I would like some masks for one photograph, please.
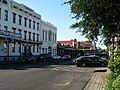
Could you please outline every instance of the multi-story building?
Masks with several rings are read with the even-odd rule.
[[[57,52],[57,28],[52,24],[48,22],[46,22],[42,20],[41,26],[42,30],[41,37],[42,35],[43,44],[41,46],[41,53],[51,53],[51,55],[55,55]]]
[[[42,21],[41,19],[41,15],[37,14],[35,11],[28,7],[22,4],[20,4],[12,0],[0,0],[0,56],[10,56],[21,55],[22,52],[30,52],[34,54],[32,55],[38,55],[43,52],[43,47],[47,53],[46,49],[46,47],[49,53],[49,49],[50,50],[54,52],[51,54],[55,54],[57,45],[56,42],[56,33],[57,28],[51,24],[47,22]],[[43,35],[43,31],[45,31],[44,33],[48,34],[47,38],[46,40],[46,36],[44,40],[42,33]]]

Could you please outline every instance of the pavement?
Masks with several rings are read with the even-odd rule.
[[[92,77],[83,90],[105,90],[105,81],[103,79],[104,75],[105,75],[107,70],[109,69],[105,68],[98,68],[93,72],[95,72],[93,76]]]
[[[20,65],[18,64],[17,66],[11,65],[7,67],[3,65],[0,65],[0,90],[37,90],[74,90],[105,90],[105,82],[103,81],[103,77],[106,72],[109,70],[105,67],[100,68],[98,67],[76,67],[76,65],[70,62],[64,62],[56,61],[54,62],[45,63],[39,64],[40,63],[32,64],[26,64]]]

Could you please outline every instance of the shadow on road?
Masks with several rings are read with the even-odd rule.
[[[50,65],[75,65],[75,63],[71,61],[55,60],[51,61],[45,62],[36,62],[32,63],[34,62],[24,63],[19,63],[15,64],[11,63],[0,63],[0,70],[12,70],[10,69],[17,70],[25,70],[31,68],[47,68],[52,66]]]

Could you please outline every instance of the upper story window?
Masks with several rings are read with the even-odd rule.
[[[4,20],[7,21],[8,21],[8,11],[6,9],[4,13],[5,15]]]
[[[27,31],[24,31],[24,38],[26,41],[27,37],[26,39],[27,35]]]
[[[47,32],[46,30],[45,39],[47,42]]]
[[[49,41],[51,41],[51,34],[52,34],[50,30],[48,35]]]
[[[16,28],[12,27],[13,32],[15,33],[16,32]]]
[[[39,23],[37,23],[37,30],[39,30]]]
[[[54,32],[53,34],[53,43],[54,41]]]
[[[13,23],[16,23],[16,13],[13,13]]]
[[[37,43],[39,40],[39,34],[37,34]]]
[[[19,15],[19,25],[21,25],[22,21],[22,17],[23,16]]]
[[[55,43],[57,40],[56,34],[55,33]]]
[[[20,29],[18,29],[19,33],[19,34],[23,34],[21,32],[23,31]]]
[[[35,33],[33,33],[33,41],[35,41]]]
[[[35,21],[33,21],[33,29],[35,29]]]
[[[27,27],[27,19],[28,18],[24,17],[24,26]]]
[[[45,31],[43,29],[43,41],[44,39],[44,35]]]
[[[29,32],[29,40],[31,40],[31,32]]]
[[[31,19],[29,19],[29,28],[31,28]]]
[[[4,26],[4,30],[7,31],[8,29],[8,27],[6,26]]]
[[[1,7],[0,9],[0,20],[1,18]]]
[[[3,0],[2,3],[7,4],[7,1],[5,0]]]

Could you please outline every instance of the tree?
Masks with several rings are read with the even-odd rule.
[[[119,33],[120,33],[119,28],[120,30],[120,16],[119,14],[120,10],[119,6],[120,8],[120,1],[116,0],[71,0],[67,2],[64,2],[68,4],[69,4],[71,9],[71,13],[74,15],[73,18],[76,19],[76,23],[71,26],[71,28],[79,28],[78,32],[82,32],[83,35],[86,35],[87,38],[93,41],[97,41],[98,40],[98,36],[102,36],[103,37],[107,40],[107,39],[111,40],[112,39],[114,40],[115,36]],[[113,48],[114,46],[114,41],[113,42]],[[109,41],[105,42],[108,43],[108,42]]]

